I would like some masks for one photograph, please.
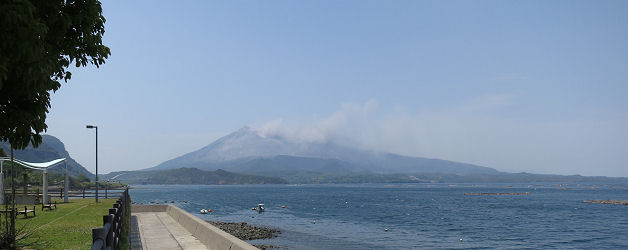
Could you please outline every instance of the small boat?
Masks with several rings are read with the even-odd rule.
[[[258,204],[257,209],[258,212],[263,212],[265,210],[264,205],[265,204],[260,204],[262,203]]]
[[[208,210],[206,209],[201,209],[200,212],[202,214],[207,214],[208,212]]]

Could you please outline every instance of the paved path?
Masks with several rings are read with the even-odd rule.
[[[194,250],[207,249],[202,243],[181,225],[170,217],[166,212],[142,212],[140,213],[133,213],[132,216],[136,218],[137,224],[137,229],[139,232],[141,249],[148,250],[166,249],[170,250],[179,249],[190,249]],[[136,244],[136,249],[138,249]]]

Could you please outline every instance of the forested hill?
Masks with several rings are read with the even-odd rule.
[[[200,184],[211,185],[234,184],[288,184],[286,180],[276,177],[271,177],[252,175],[234,173],[219,169],[214,171],[206,171],[195,168],[180,168],[178,169],[143,171],[131,171],[115,172],[105,175],[103,179],[112,179],[131,184]]]
[[[77,162],[71,158],[63,143],[56,137],[49,135],[42,135],[42,143],[35,149],[31,144],[23,150],[14,150],[14,157],[23,161],[36,163],[49,161],[61,158],[66,158],[67,167],[68,173],[72,176],[78,176],[81,174],[89,178],[94,178],[95,175],[90,172]],[[61,164],[50,169],[51,172],[64,173],[64,164]],[[6,153],[8,155],[10,151],[10,144],[7,142],[0,142],[0,146]]]

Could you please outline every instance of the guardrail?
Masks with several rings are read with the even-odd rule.
[[[68,198],[95,198],[95,189],[76,189],[68,191]],[[118,197],[124,192],[125,188],[113,188],[101,187],[98,197],[106,199],[111,198]],[[48,195],[53,198],[63,199],[64,193],[64,188],[50,188],[48,191]],[[29,190],[29,191],[25,193],[21,190],[16,190],[16,196],[25,195],[32,195],[40,197],[44,196],[43,195],[40,189]],[[5,194],[8,195],[10,190],[5,190]]]
[[[84,189],[80,190],[75,190],[69,191],[68,196],[70,199],[73,198],[95,198],[95,189]],[[116,197],[116,195],[120,195],[127,189],[113,188],[114,189],[108,188],[101,188],[98,197],[100,198],[104,198],[106,199]]]
[[[109,208],[109,214],[103,216],[103,228],[96,228],[92,229],[92,234],[93,244],[90,250],[100,250],[119,249],[123,234],[128,232],[122,232],[127,230],[123,230],[124,227],[128,227],[130,211],[128,189],[128,187],[122,194],[120,198],[113,204],[113,208]]]

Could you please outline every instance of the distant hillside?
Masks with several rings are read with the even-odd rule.
[[[215,171],[205,171],[195,168],[181,168],[179,169],[160,170],[148,171],[132,171],[114,172],[103,176],[103,179],[112,179],[121,181],[125,183],[134,184],[202,184],[211,185],[234,184],[286,184],[288,182],[280,178],[241,174],[229,172],[220,169]]]
[[[489,174],[461,175],[448,175],[426,174],[417,174],[416,177],[420,179],[443,183],[622,183],[623,186],[628,182],[628,178],[624,177],[587,176],[575,175],[561,175],[543,174],[521,173],[502,173],[493,175]]]
[[[237,164],[229,168],[230,171],[245,173],[268,175],[274,174],[277,176],[288,173],[301,172],[326,173],[350,173],[356,171],[355,166],[349,163],[334,159],[326,159],[280,155],[267,158],[256,158]]]
[[[61,158],[66,158],[67,169],[70,175],[75,176],[82,174],[89,178],[93,178],[96,176],[88,171],[81,165],[71,158],[64,145],[60,140],[53,136],[49,135],[42,135],[42,142],[37,148],[33,148],[31,144],[25,150],[14,150],[14,157],[24,161],[36,163],[39,162],[45,162]],[[62,164],[49,169],[52,172],[64,173],[64,165]],[[10,154],[10,146],[8,142],[0,142],[0,145],[7,154]]]
[[[404,174],[400,173],[390,174],[381,174],[365,172],[359,173],[325,173],[302,170],[288,172],[278,172],[260,173],[260,175],[272,177],[273,176],[279,176],[291,183],[298,184],[315,184],[338,183],[525,183],[529,184],[534,183],[587,183],[604,184],[604,183],[625,185],[628,181],[628,178],[620,177],[589,176],[571,175],[548,175],[524,173],[475,174],[460,175],[456,174],[428,173]]]
[[[389,153],[375,152],[340,145],[332,143],[304,142],[293,141],[282,137],[263,137],[257,131],[244,127],[198,150],[164,162],[151,169],[168,169],[186,167],[191,167],[208,170],[223,169],[236,172],[247,173],[283,173],[296,172],[349,173],[359,173],[366,172],[378,174],[413,173],[473,174],[496,174],[501,172],[494,169],[475,165],[436,159],[403,156]]]

